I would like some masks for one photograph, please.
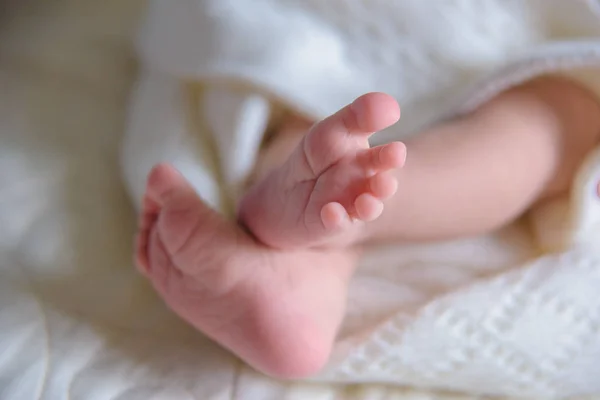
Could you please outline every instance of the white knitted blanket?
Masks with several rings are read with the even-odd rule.
[[[600,81],[600,2],[589,0],[391,0],[180,0],[176,2],[153,0],[138,43],[144,68],[133,96],[129,128],[123,150],[124,175],[133,198],[140,199],[146,174],[157,161],[169,161],[179,168],[208,202],[226,213],[238,192],[237,187],[252,167],[275,100],[313,118],[322,118],[366,91],[382,90],[395,96],[403,106],[403,121],[375,139],[380,142],[417,133],[424,126],[474,108],[504,89],[543,73],[566,73],[597,89]],[[373,250],[365,258],[350,291],[349,310],[330,365],[317,380],[351,382],[377,382],[496,395],[555,397],[600,393],[600,299],[595,288],[600,287],[600,203],[595,190],[600,177],[600,151],[595,151],[584,164],[570,198],[561,199],[534,211],[523,221],[493,235],[463,241],[407,247],[401,245]]]

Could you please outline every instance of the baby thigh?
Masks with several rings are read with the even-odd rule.
[[[595,145],[600,135],[600,106],[594,96],[581,87],[566,79],[547,77],[527,83],[501,94],[469,115],[435,127],[407,141],[407,163],[398,173],[399,191],[385,208],[383,217],[369,225],[371,239],[426,240],[437,240],[482,234],[498,228],[512,221],[537,202],[565,192],[569,189],[582,160]]]

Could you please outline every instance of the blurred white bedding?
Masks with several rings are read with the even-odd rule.
[[[144,0],[14,0],[3,2],[0,21],[0,400],[46,399],[125,400],[202,400],[225,399],[245,400],[324,399],[449,399],[457,396],[408,391],[381,386],[360,385],[349,387],[277,383],[258,375],[170,315],[132,266],[130,251],[135,219],[118,174],[117,146],[121,136],[128,92],[135,69],[128,42]],[[203,378],[209,370],[210,380]]]
[[[48,399],[122,400],[305,399],[405,399],[431,396],[381,387],[338,388],[331,386],[278,384],[256,374],[171,316],[132,267],[130,251],[135,217],[120,183],[116,148],[122,132],[127,96],[135,70],[128,40],[144,2],[140,0],[56,0],[50,1],[14,0],[2,2],[0,21],[0,400]],[[211,370],[211,380],[201,378],[206,370]]]

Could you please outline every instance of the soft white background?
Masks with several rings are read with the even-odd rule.
[[[128,92],[136,70],[129,43],[143,0],[4,0],[0,12],[0,399],[15,400],[44,399],[126,400],[301,399],[450,399],[446,396],[380,387],[360,386],[347,388],[305,385],[282,385],[258,376],[172,316],[133,269],[130,255],[135,218],[119,178],[117,147],[123,128]]]

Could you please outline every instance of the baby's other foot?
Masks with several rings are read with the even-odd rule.
[[[391,97],[381,93],[372,93],[360,97],[348,106],[317,124],[308,132],[285,163],[252,187],[242,200],[239,210],[240,221],[264,244],[277,248],[298,248],[345,243],[359,237],[361,223],[374,221],[383,213],[383,201],[394,195],[397,189],[397,181],[391,172],[404,164],[406,152],[405,146],[397,141],[370,149],[368,140],[371,135],[396,123],[400,116],[399,104]]]
[[[185,320],[259,370],[279,378],[301,378],[316,373],[327,361],[344,312],[347,285],[354,266],[354,254],[348,251],[315,252],[311,251],[279,252],[257,243],[235,224],[230,223],[205,205],[179,173],[167,165],[160,165],[153,170],[148,181],[136,250],[137,265],[171,309]]]

